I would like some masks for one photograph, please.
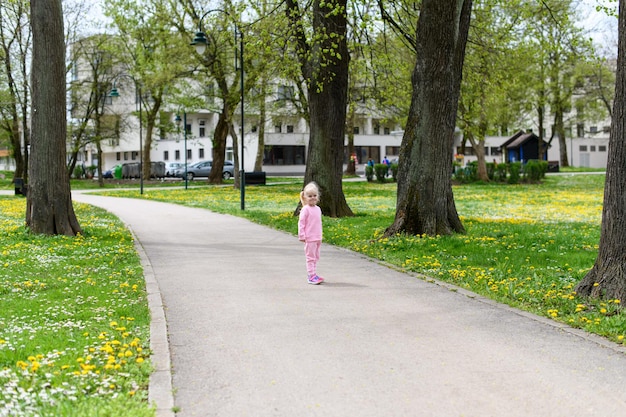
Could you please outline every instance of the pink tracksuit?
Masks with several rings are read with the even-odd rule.
[[[310,278],[316,275],[316,266],[320,256],[320,250],[322,238],[322,214],[319,206],[303,205],[299,215],[298,230],[298,234],[299,240],[304,241],[305,245],[304,247],[306,260],[307,272]]]

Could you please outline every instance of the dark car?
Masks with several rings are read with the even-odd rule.
[[[187,167],[187,179],[192,180],[196,177],[209,177],[212,167],[212,161],[201,161]],[[234,174],[234,165],[232,161],[225,161],[224,164],[222,176],[223,179],[230,179]],[[184,178],[185,174],[185,168],[183,167],[175,170],[174,176],[180,178]]]

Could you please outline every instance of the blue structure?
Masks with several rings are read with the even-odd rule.
[[[543,152],[540,158],[539,153],[539,137],[532,132],[526,133],[522,131],[519,131],[500,146],[505,156],[505,162],[520,162],[525,163],[530,160],[547,160],[548,149],[550,145],[548,142],[542,141],[542,148]]]

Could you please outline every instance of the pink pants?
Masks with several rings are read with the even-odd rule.
[[[304,248],[306,260],[307,273],[309,277],[316,276],[316,266],[320,256],[321,241],[308,241],[304,243]]]

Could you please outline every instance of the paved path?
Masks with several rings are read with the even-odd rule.
[[[626,412],[626,350],[604,340],[486,300],[464,291],[455,291],[443,284],[429,283],[389,269],[356,254],[330,246],[323,246],[319,269],[328,282],[316,287],[306,283],[303,249],[295,236],[256,225],[242,219],[165,203],[98,196],[74,192],[74,200],[101,206],[119,216],[134,232],[143,251],[156,325],[151,342],[156,346],[158,372],[151,385],[160,407],[159,416],[170,416],[173,400],[179,417],[204,416],[237,417],[380,416],[557,417],[623,416]],[[162,297],[167,323],[168,345],[159,308]],[[173,392],[169,387],[168,347],[171,358]]]

